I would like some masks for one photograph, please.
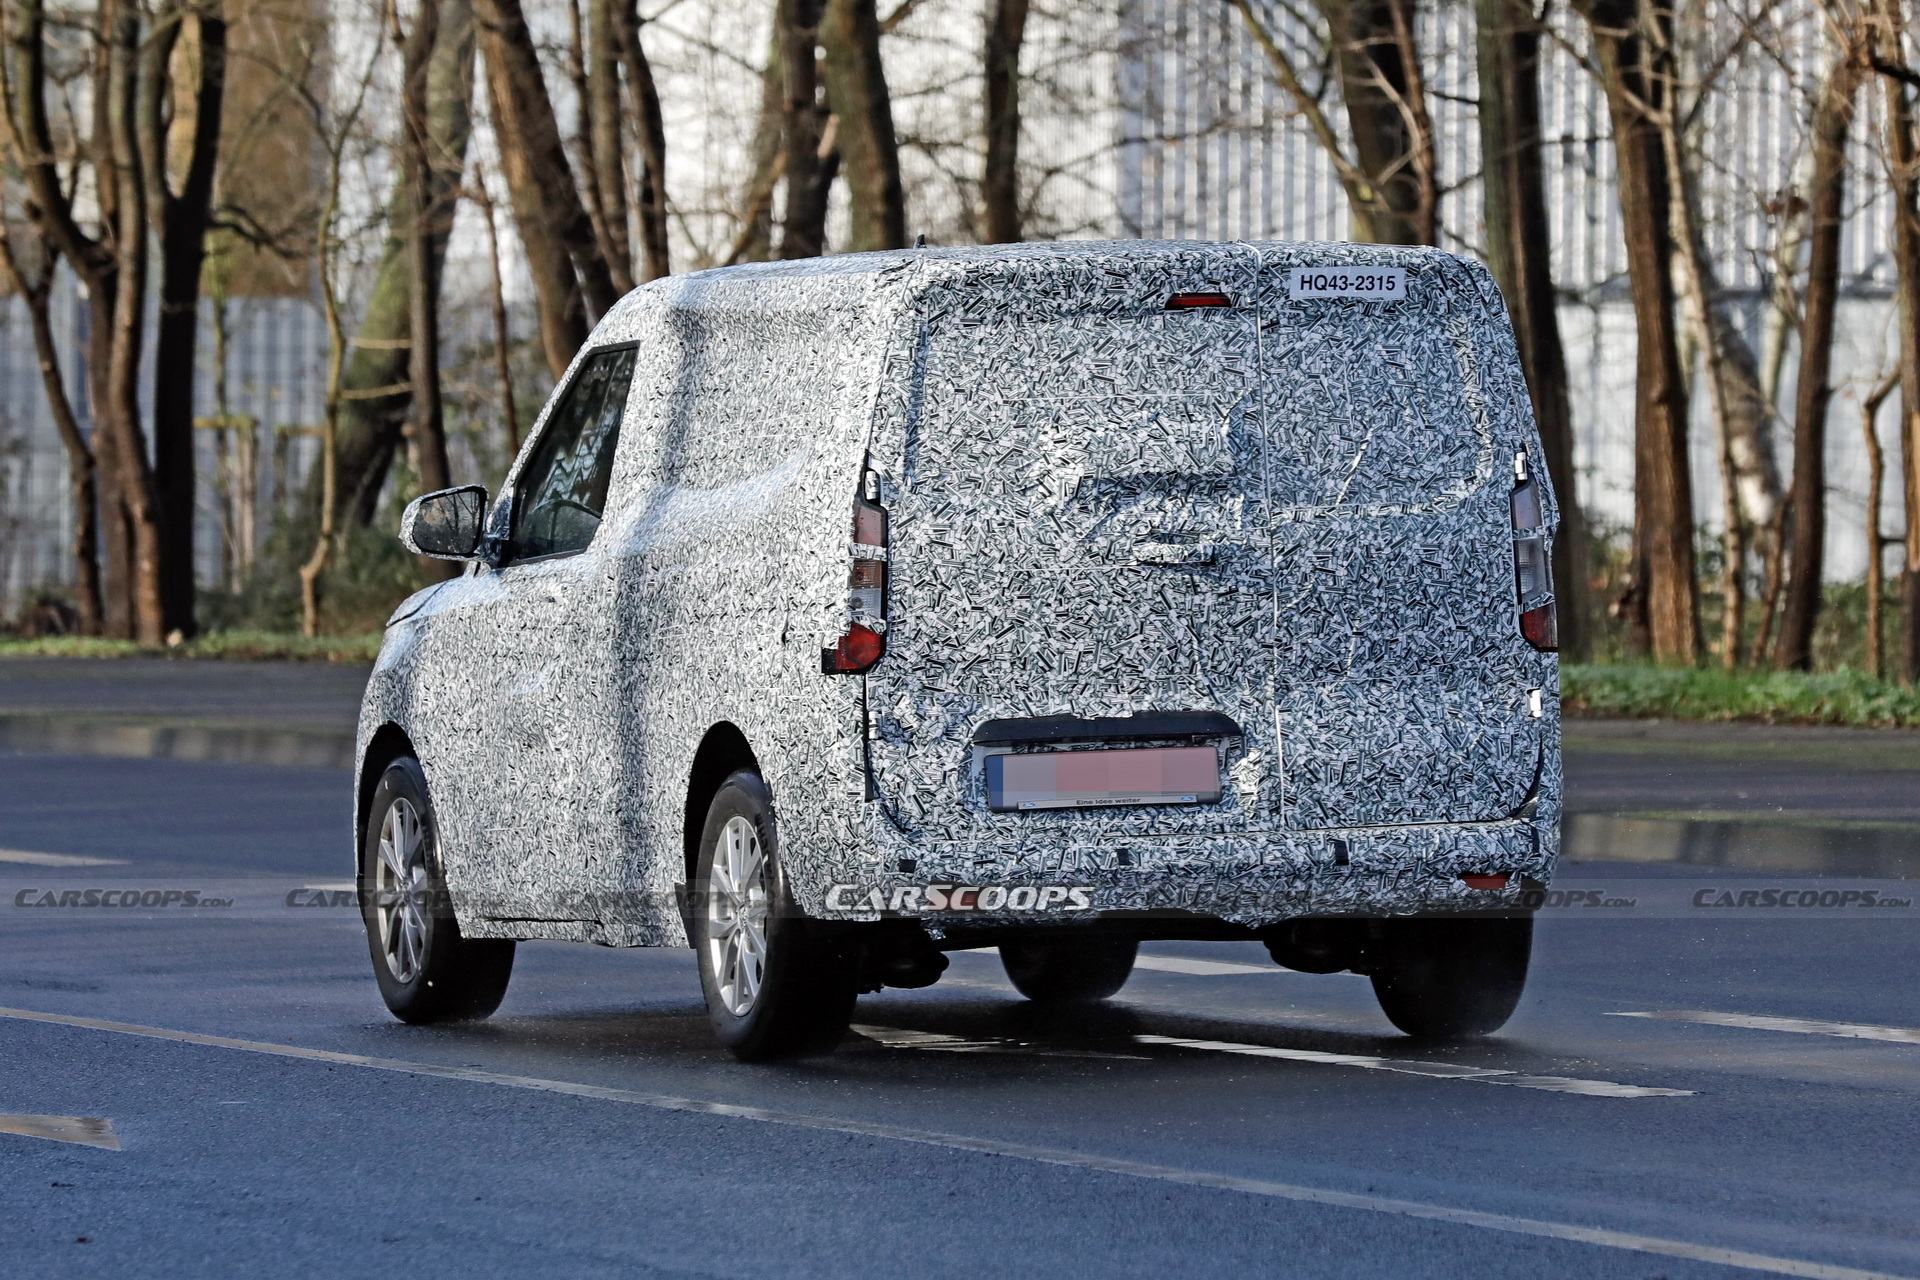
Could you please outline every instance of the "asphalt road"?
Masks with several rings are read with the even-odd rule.
[[[1677,910],[1544,910],[1528,998],[1500,1038],[1468,1047],[1419,1046],[1391,1031],[1363,979],[1283,972],[1253,945],[1157,944],[1114,1002],[1076,1015],[1049,1014],[1018,999],[990,954],[963,954],[937,987],[862,998],[855,1033],[834,1054],[774,1067],[734,1064],[707,1035],[690,953],[523,943],[507,1003],[491,1022],[459,1029],[408,1029],[385,1016],[352,911],[285,907],[282,892],[346,879],[344,774],[172,760],[0,755],[0,847],[90,863],[0,861],[0,1115],[105,1118],[120,1150],[0,1131],[0,1276],[1166,1276],[1170,1275],[1707,1277],[1752,1274],[1920,1276],[1920,1211],[1915,1164],[1920,1072],[1914,913],[1688,911],[1697,891],[1833,884],[1737,871],[1585,865],[1562,883],[1645,904],[1664,886]],[[12,890],[125,883],[259,889],[234,911],[25,910]],[[1706,1012],[1722,1022],[1613,1015]]]

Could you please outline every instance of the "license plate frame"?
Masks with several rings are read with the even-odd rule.
[[[1020,753],[995,752],[984,755],[988,809],[993,812],[1044,812],[1087,808],[1214,804],[1225,794],[1219,752],[1215,746],[1115,747]]]

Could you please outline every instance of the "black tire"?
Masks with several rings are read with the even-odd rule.
[[[361,854],[360,901],[375,975],[384,1003],[398,1019],[415,1025],[484,1019],[498,1008],[509,985],[516,945],[512,940],[465,939],[461,934],[446,892],[437,840],[437,828],[423,771],[413,757],[401,757],[388,766],[374,792]],[[383,861],[383,843],[409,874],[407,892],[395,893],[397,878]]]
[[[1032,941],[1004,943],[998,948],[1004,969],[1013,985],[1030,1000],[1053,1003],[1081,1003],[1105,1000],[1119,991],[1130,978],[1139,944],[1135,940],[1085,939],[1079,940],[1039,942]]]
[[[710,803],[699,846],[692,896],[694,941],[703,992],[716,1038],[739,1060],[765,1061],[832,1049],[847,1032],[857,995],[854,968],[840,951],[813,933],[794,905],[780,862],[777,826],[770,794],[757,774],[741,770],[726,778]],[[723,872],[716,883],[716,861]]]
[[[1385,921],[1385,935],[1380,941],[1370,977],[1381,1008],[1392,1023],[1407,1035],[1426,1040],[1451,1040],[1483,1037],[1500,1029],[1512,1015],[1524,989],[1530,957],[1533,919],[1526,916],[1507,918],[1440,919],[1394,919]]]

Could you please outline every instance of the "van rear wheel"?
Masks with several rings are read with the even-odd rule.
[[[1038,1002],[1096,1002],[1116,994],[1129,979],[1137,955],[1137,940],[1088,939],[1068,941],[1002,943],[999,950],[1004,969],[1013,985],[1027,998]]]
[[[744,770],[728,776],[709,805],[696,865],[693,921],[699,972],[711,1023],[720,1042],[742,1061],[762,1061],[831,1049],[848,1029],[856,996],[853,968],[834,948],[808,932],[806,921],[794,907],[782,870],[771,795],[758,775]]]
[[[1523,991],[1529,964],[1533,921],[1530,915],[1516,918],[1432,919],[1392,919],[1384,921],[1385,929],[1370,976],[1382,1010],[1396,1027],[1410,1036],[1428,1040],[1466,1039],[1489,1035],[1504,1025],[1514,1012]]]

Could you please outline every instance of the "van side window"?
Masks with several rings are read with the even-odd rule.
[[[576,553],[586,548],[597,530],[605,506],[618,436],[635,365],[635,349],[628,347],[592,354],[580,366],[563,399],[550,416],[542,438],[522,472],[513,509],[512,558],[516,560]]]

